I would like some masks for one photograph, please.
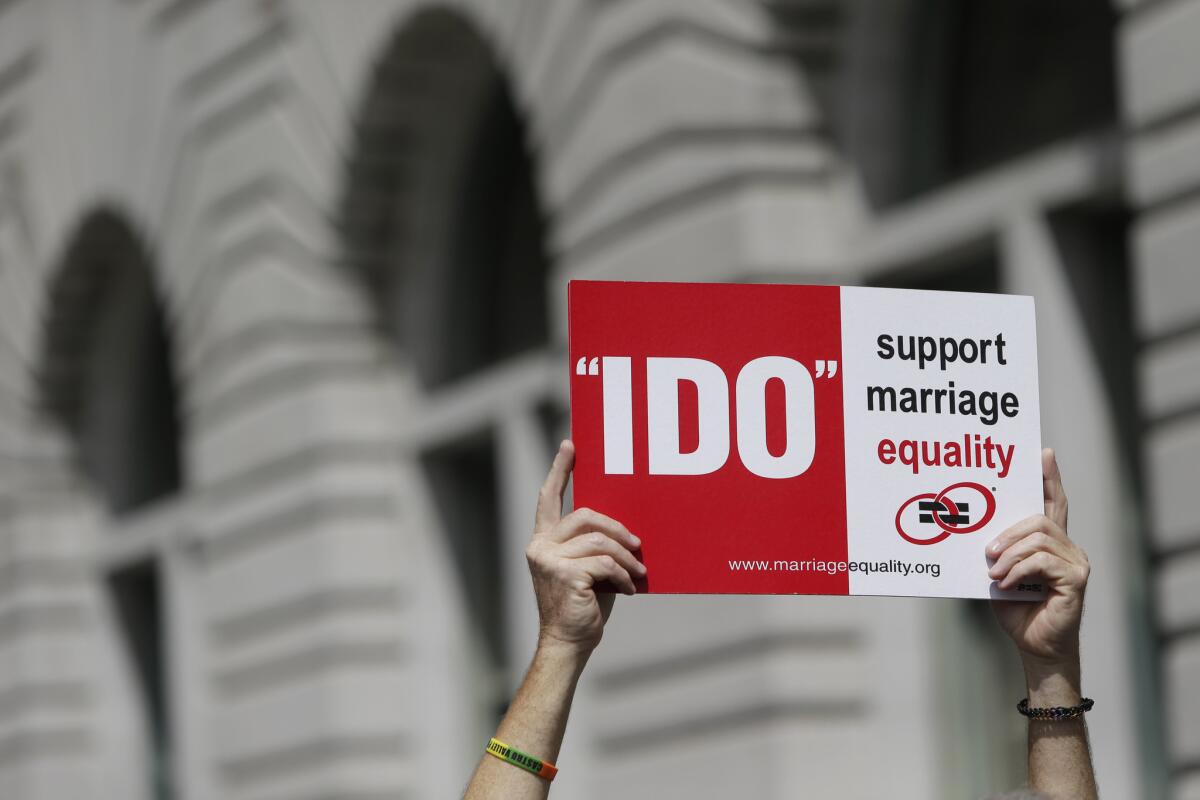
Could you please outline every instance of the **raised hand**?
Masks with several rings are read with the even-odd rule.
[[[540,635],[537,650],[521,685],[497,731],[496,740],[547,763],[557,761],[577,683],[593,649],[599,644],[615,595],[596,591],[600,582],[631,595],[635,592],[634,576],[643,577],[646,570],[634,555],[641,542],[617,521],[589,509],[579,509],[563,517],[562,498],[574,464],[574,449],[571,441],[563,441],[538,497],[533,536],[526,550],[540,616]],[[482,756],[465,794],[466,800],[545,800],[549,791],[549,780],[488,755]]]
[[[1022,521],[1004,531],[988,547],[988,555],[996,559],[989,572],[1000,588],[1009,589],[1020,583],[1043,583],[1048,593],[1042,602],[997,601],[992,604],[1000,625],[1013,640],[1024,659],[1051,663],[1076,663],[1079,655],[1079,633],[1085,592],[1090,572],[1088,557],[1067,535],[1068,505],[1054,453],[1048,449],[1042,453],[1045,513]]]
[[[634,579],[645,575],[645,568],[634,555],[642,543],[620,523],[591,509],[581,508],[562,516],[562,498],[574,464],[574,445],[568,440],[562,443],[539,495],[533,535],[526,551],[540,615],[540,636],[545,643],[563,643],[589,651],[599,643],[614,600],[614,594],[597,592],[597,583],[604,582],[626,594],[635,594]]]

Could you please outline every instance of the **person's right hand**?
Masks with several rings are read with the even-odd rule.
[[[541,643],[561,643],[589,653],[599,642],[614,601],[614,594],[597,592],[596,585],[604,581],[628,595],[636,592],[634,579],[645,576],[645,568],[633,554],[642,543],[620,523],[591,509],[581,508],[562,516],[562,499],[574,462],[574,445],[567,439],[561,445],[539,494],[533,535],[526,551],[539,610]]]

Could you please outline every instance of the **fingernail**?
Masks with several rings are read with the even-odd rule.
[[[987,548],[988,552],[995,553],[1000,553],[1000,544],[999,540],[995,540],[989,544]]]
[[[646,566],[642,563],[638,561],[638,572],[642,575],[646,574],[647,570]]]
[[[639,537],[631,534],[631,544],[635,549],[640,548],[642,543]]]

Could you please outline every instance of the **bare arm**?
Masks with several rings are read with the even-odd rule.
[[[577,682],[588,656],[570,648],[539,646],[531,665],[519,690],[497,731],[496,738],[504,743],[552,763],[557,760]],[[513,798],[517,800],[539,800],[548,796],[550,783],[544,779],[485,754],[479,763],[466,792],[465,800],[481,800],[493,798]]]
[[[1052,798],[1095,800],[1097,791],[1088,741],[1087,727],[1083,717],[1070,720],[1054,721],[1029,720],[1028,755],[1030,785]],[[1077,706],[1081,700],[1079,663],[1070,663],[1034,667],[1027,663],[1025,668],[1030,707]]]
[[[633,554],[641,542],[618,522],[588,509],[579,509],[562,517],[562,496],[575,461],[573,445],[569,441],[563,442],[539,496],[534,532],[527,553],[540,615],[539,643],[530,668],[496,734],[497,739],[514,748],[551,763],[557,760],[575,690],[586,661],[599,642],[613,605],[614,595],[597,593],[594,586],[604,580],[629,595],[636,592],[632,576],[644,576],[645,569]],[[465,800],[544,800],[548,795],[550,782],[487,754],[481,758],[465,794]]]
[[[1077,706],[1082,700],[1079,637],[1085,591],[1090,571],[1087,555],[1067,536],[1068,503],[1053,451],[1043,452],[1045,514],[1022,521],[1003,532],[989,547],[989,555],[996,559],[989,573],[1001,588],[1010,588],[1019,582],[1038,581],[1047,584],[1047,597],[1043,602],[997,601],[992,604],[1002,628],[1013,638],[1023,661],[1030,707]],[[1029,722],[1028,755],[1030,786],[1057,800],[1094,800],[1098,796],[1084,718],[1070,720]]]

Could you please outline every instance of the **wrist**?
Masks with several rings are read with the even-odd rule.
[[[1030,707],[1074,706],[1080,703],[1082,697],[1080,664],[1078,656],[1055,659],[1047,659],[1023,654],[1023,663]]]
[[[536,661],[552,665],[560,669],[568,669],[573,671],[578,675],[586,664],[594,648],[593,645],[568,640],[543,632],[539,637],[534,659]]]

